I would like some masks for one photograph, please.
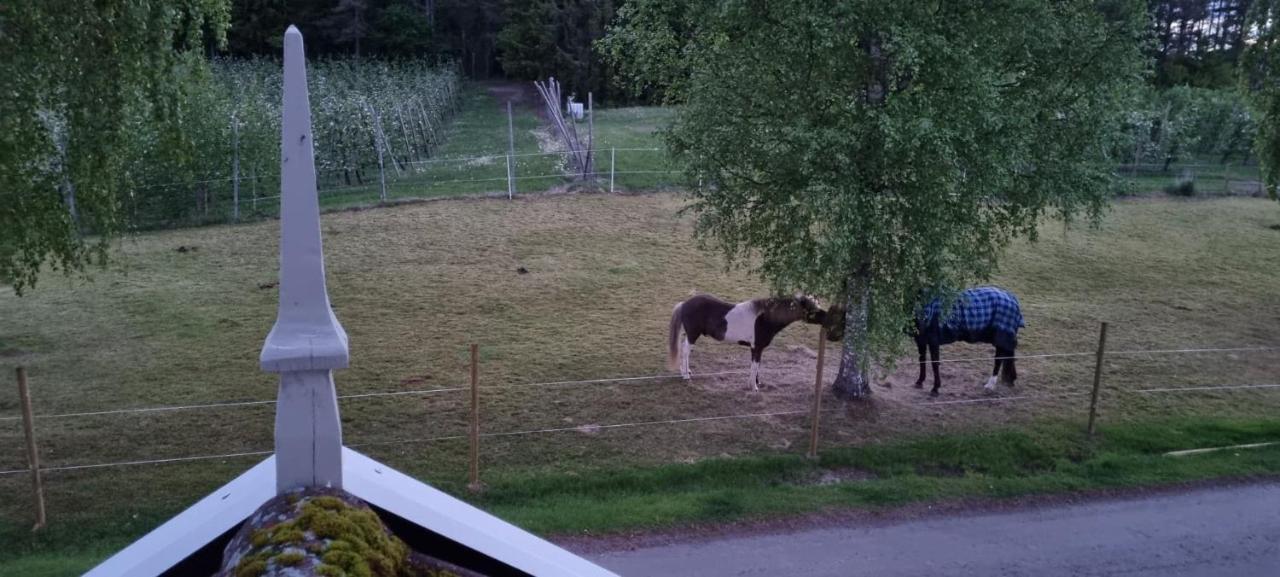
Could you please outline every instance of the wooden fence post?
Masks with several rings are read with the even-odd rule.
[[[468,487],[471,492],[479,492],[482,488],[479,478],[479,408],[478,385],[478,344],[470,344],[470,351],[470,396],[471,405],[470,426],[470,478]]]
[[[820,327],[817,357],[817,365],[811,419],[812,427],[808,458],[817,458],[817,451],[819,435],[819,428],[820,408],[823,379],[825,343],[827,338],[825,327]]]
[[[1105,347],[1108,322],[1102,322],[1101,327],[1096,357],[1096,361],[1095,372],[1091,396],[1089,414],[1087,428],[1087,433],[1090,438],[1093,438],[1095,434],[1095,426],[1100,389],[1105,353]]]
[[[27,380],[25,367],[18,367],[16,371],[23,421],[28,461],[31,470],[36,511],[36,522],[32,530],[38,530],[44,527],[47,521],[42,482],[40,472],[39,459],[34,430],[32,405]]]

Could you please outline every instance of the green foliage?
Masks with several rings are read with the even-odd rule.
[[[619,9],[613,25],[609,26],[607,35],[596,43],[596,48],[616,70],[615,81],[634,97],[656,102],[677,103],[685,90],[690,75],[691,63],[683,55],[691,40],[699,34],[700,12],[710,7],[709,3],[689,0],[630,0]]]
[[[1213,159],[1221,163],[1246,159],[1251,155],[1250,146],[1257,129],[1247,103],[1238,91],[1176,86],[1168,89],[1148,91],[1145,98],[1128,113],[1123,123],[1125,133],[1118,142],[1114,157],[1135,164],[1159,164],[1163,173],[1171,164],[1187,159]]]
[[[418,57],[427,55],[433,49],[433,37],[431,24],[426,14],[409,0],[397,0],[386,7],[377,15],[373,28],[373,43],[381,54]]]
[[[504,24],[497,36],[497,46],[504,73],[511,79],[537,80],[555,77],[563,84],[566,95],[577,92],[578,100],[585,101],[587,92],[592,91],[598,99],[610,87],[604,69],[592,49],[593,43],[604,35],[606,25],[614,16],[614,1],[608,0],[602,2],[586,0],[507,0],[503,5]]]
[[[90,262],[104,259],[110,234],[120,229],[119,206],[122,184],[118,177],[125,168],[130,116],[145,109],[163,140],[173,139],[183,130],[177,110],[202,65],[199,58],[206,42],[223,43],[229,17],[226,0],[190,0],[180,3],[116,0],[88,4],[70,0],[5,3],[0,15],[0,73],[6,88],[0,92],[0,281],[10,282],[18,293],[33,286],[43,265],[72,272]],[[80,231],[101,234],[86,242]]]
[[[279,148],[281,77],[279,61],[265,59],[215,59],[211,65],[180,71],[188,77],[174,113],[184,129],[172,134],[161,133],[150,109],[139,107],[127,118],[129,139],[122,144],[125,164],[120,176],[130,192],[122,198],[124,223],[132,229],[163,228],[177,224],[230,221],[235,185],[231,176],[238,162],[241,217],[249,216],[257,197],[273,198],[279,194]],[[454,109],[458,79],[452,71],[436,71],[420,61],[386,62],[346,59],[311,62],[308,69],[318,176],[322,187],[330,188],[366,184],[377,179],[377,144],[382,144],[387,171],[393,172],[431,153],[443,140],[443,125]],[[263,202],[261,208],[264,212],[276,204]]]
[[[619,49],[608,51],[627,77],[655,84],[685,67],[690,71],[688,82],[670,87],[684,104],[667,139],[674,157],[685,161],[690,183],[702,183],[691,191],[699,236],[720,248],[732,262],[751,266],[778,291],[806,290],[850,303],[850,323],[860,324],[852,310],[869,303],[865,329],[846,331],[845,360],[866,350],[881,358],[896,349],[921,287],[960,286],[991,276],[1000,250],[1018,235],[1033,236],[1042,218],[1100,214],[1112,182],[1104,157],[1143,70],[1139,39],[1146,24],[1140,2],[953,2],[789,1],[764,3],[742,0],[686,10],[685,27],[698,29],[682,45],[632,63],[624,47],[645,38],[678,37],[667,27],[666,13],[644,14],[645,8],[666,9],[670,4],[640,2],[612,34]]]
[[[1241,85],[1246,93],[1258,123],[1258,129],[1254,147],[1262,168],[1266,188],[1271,198],[1280,200],[1280,0],[1254,0],[1247,19],[1247,29],[1253,38],[1246,46],[1239,72]]]
[[[509,0],[503,4],[507,22],[496,37],[504,72],[510,77],[538,80],[554,75],[566,65],[557,45],[558,6],[556,0]]]
[[[1247,41],[1245,26],[1246,14],[1252,0],[1148,0],[1147,4],[1152,18],[1152,41],[1149,45],[1150,53],[1155,59],[1155,73],[1152,80],[1155,87],[1190,86],[1206,88],[1227,88],[1231,86],[1236,64]]]

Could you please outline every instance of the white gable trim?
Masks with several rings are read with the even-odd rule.
[[[343,473],[345,490],[370,504],[395,514],[415,524],[531,575],[542,577],[617,577],[617,575],[494,516],[348,448],[343,448]]]
[[[84,577],[143,577],[160,575],[247,519],[258,508],[276,495],[275,476],[275,457],[271,456],[204,498],[86,573]]]

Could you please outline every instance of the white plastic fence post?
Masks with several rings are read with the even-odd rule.
[[[615,177],[616,153],[616,147],[611,147],[610,168],[610,193],[614,193]]]

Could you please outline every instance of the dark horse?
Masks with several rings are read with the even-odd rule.
[[[941,299],[935,298],[918,310],[914,322],[906,331],[914,339],[918,349],[920,370],[915,386],[922,389],[927,372],[928,352],[932,358],[934,381],[930,396],[937,396],[941,385],[939,369],[941,345],[962,341],[972,343],[989,343],[995,346],[995,363],[992,375],[983,387],[989,390],[994,389],[998,375],[1008,386],[1013,386],[1017,377],[1015,358],[1018,329],[1025,326],[1017,298],[1011,293],[997,287],[974,287],[958,294],[945,320],[941,319],[943,310]],[[843,340],[845,309],[834,305],[825,316],[829,341]]]
[[[805,296],[755,299],[734,304],[723,301],[709,295],[699,294],[675,306],[670,320],[668,344],[668,366],[672,371],[678,367],[684,379],[690,379],[689,356],[692,346],[700,336],[706,335],[719,341],[733,342],[750,347],[752,359],[750,381],[752,388],[758,390],[759,380],[759,365],[762,352],[772,341],[776,334],[792,323],[800,320],[812,324],[823,324],[827,315],[813,299]],[[679,338],[683,328],[684,338]]]
[[[926,347],[932,358],[934,382],[930,395],[937,396],[941,385],[939,370],[939,346],[961,341],[971,343],[989,343],[995,346],[995,362],[992,374],[983,387],[989,391],[994,389],[998,376],[1007,385],[1014,386],[1017,376],[1015,357],[1018,329],[1025,326],[1017,298],[1011,293],[996,287],[986,286],[967,289],[958,294],[945,319],[942,318],[943,306],[941,300],[936,298],[920,309],[911,332],[918,349],[920,372],[915,386],[922,389],[926,374]]]

